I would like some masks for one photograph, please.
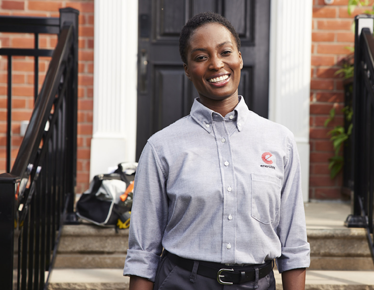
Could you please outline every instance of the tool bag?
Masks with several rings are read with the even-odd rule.
[[[135,172],[136,172],[137,163],[120,163],[117,168],[113,173],[96,175],[91,182],[88,190],[82,194],[76,206],[77,215],[82,219],[100,226],[115,226],[116,228],[128,228],[130,223],[130,218],[131,212]]]

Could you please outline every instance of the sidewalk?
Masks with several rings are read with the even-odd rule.
[[[55,269],[52,273],[49,289],[53,290],[62,289],[96,289],[101,290],[124,289],[128,289],[128,277],[122,277],[122,269]],[[307,286],[306,289],[314,290],[337,289],[374,290],[374,271],[336,271],[308,270],[306,282]],[[309,203],[305,205],[306,222],[308,231],[321,230],[332,230],[351,231],[343,225],[346,218],[350,213],[350,206],[342,203],[334,203]],[[281,284],[281,276],[276,269],[275,274],[277,282],[277,289],[282,289]]]

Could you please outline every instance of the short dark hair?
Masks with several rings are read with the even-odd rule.
[[[205,24],[210,23],[218,23],[222,25],[228,29],[235,38],[238,50],[240,50],[241,45],[239,36],[230,22],[225,18],[219,14],[211,12],[203,12],[192,17],[184,26],[181,31],[179,42],[179,51],[183,62],[187,65],[187,55],[186,57],[187,51],[188,43],[192,33],[199,27]]]

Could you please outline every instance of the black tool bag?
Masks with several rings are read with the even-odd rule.
[[[117,170],[113,173],[96,175],[91,182],[88,190],[82,194],[76,206],[77,215],[84,220],[88,221],[100,226],[115,226],[118,228],[128,228],[131,214],[132,198],[133,182],[136,170],[137,163],[119,163]]]

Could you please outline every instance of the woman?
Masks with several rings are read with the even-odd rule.
[[[190,114],[152,136],[142,152],[137,172],[130,230],[129,247],[125,264],[124,275],[130,275],[130,290],[147,289],[189,290],[194,289],[276,289],[272,267],[274,258],[282,275],[284,290],[305,289],[305,268],[309,266],[309,245],[306,240],[305,220],[301,190],[300,166],[295,143],[291,132],[284,127],[269,121],[248,110],[243,98],[237,94],[243,62],[240,50],[240,40],[232,25],[222,16],[212,13],[202,13],[191,18],[182,29],[180,40],[180,51],[186,75],[193,83],[200,96],[194,102]]]

